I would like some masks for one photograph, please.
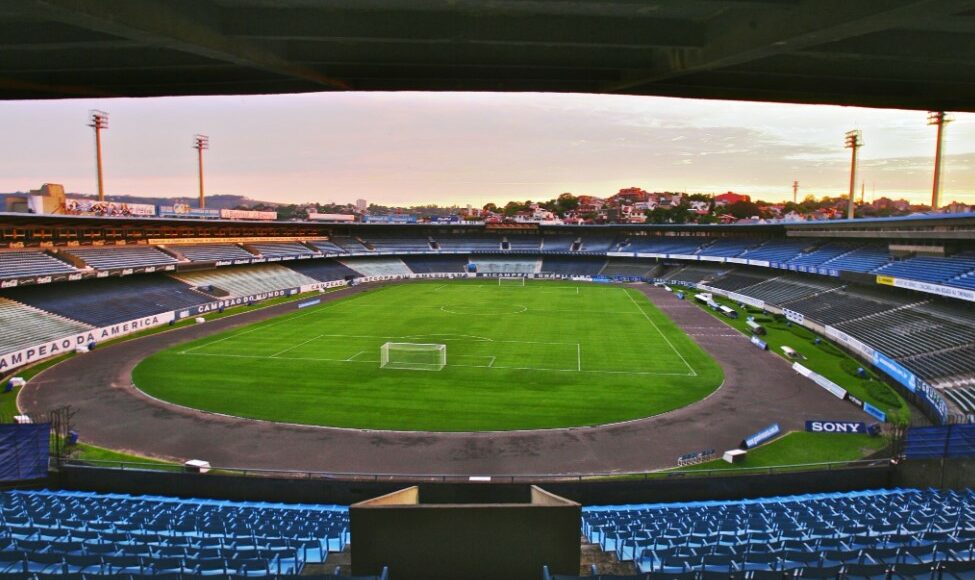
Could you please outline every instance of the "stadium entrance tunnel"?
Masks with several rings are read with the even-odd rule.
[[[353,545],[352,571],[355,576],[379,574],[387,565],[392,578],[399,580],[431,580],[461,578],[483,578],[488,574],[495,578],[536,578],[545,564],[554,572],[562,574],[577,574],[580,560],[579,524],[581,516],[581,505],[534,486],[502,486],[475,483],[456,486],[413,486],[350,506],[350,528]]]

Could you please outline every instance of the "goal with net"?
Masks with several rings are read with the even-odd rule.
[[[515,277],[498,277],[499,286],[525,286],[525,277],[521,276]]]
[[[443,369],[446,364],[446,344],[407,343],[399,342],[387,342],[381,346],[381,368],[413,370],[419,370],[438,371]]]

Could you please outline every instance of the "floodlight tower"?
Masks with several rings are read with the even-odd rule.
[[[98,110],[91,110],[89,113],[89,122],[88,126],[93,127],[95,132],[96,154],[97,177],[98,201],[104,201],[103,173],[101,139],[100,134],[103,129],[108,130],[108,113]]]
[[[792,185],[793,193],[793,200],[794,204],[797,203],[797,197],[799,186],[799,182],[795,179]]]
[[[849,191],[848,219],[854,219],[855,201],[855,191],[857,167],[857,153],[859,148],[863,146],[862,134],[860,130],[852,130],[845,133],[845,148],[850,148],[852,152],[851,155],[851,169]]]
[[[928,125],[933,125],[937,126],[937,130],[934,173],[933,179],[932,202],[931,206],[932,210],[938,209],[940,202],[942,172],[943,146],[944,126],[953,120],[948,117],[944,111],[928,112]]]
[[[203,152],[205,149],[209,149],[209,137],[201,134],[194,135],[194,143],[193,147],[198,151],[198,169],[199,191],[199,209],[205,209],[204,184],[203,157]]]

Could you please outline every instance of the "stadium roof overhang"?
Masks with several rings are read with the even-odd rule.
[[[340,90],[523,91],[609,93],[832,104],[975,112],[975,2],[968,0],[182,0],[23,0],[0,4],[0,99],[279,93]]]

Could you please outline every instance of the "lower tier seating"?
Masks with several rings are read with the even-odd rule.
[[[932,566],[950,574],[941,578],[972,578],[975,573],[975,495],[971,489],[963,492],[907,489],[869,491],[804,495],[745,500],[587,507],[583,509],[583,534],[620,558],[635,562],[641,572],[667,578],[690,578],[703,572],[726,577],[747,573],[766,578],[785,573],[802,576],[827,577],[886,578],[893,569],[909,578],[930,576]]]
[[[332,259],[323,259],[321,260],[311,260],[290,262],[286,264],[288,268],[309,277],[319,281],[345,280],[347,276],[358,277],[358,273],[337,261]]]
[[[506,258],[493,258],[485,256],[472,256],[469,262],[476,264],[478,273],[497,274],[497,273],[518,274],[534,274],[541,272],[541,260],[532,258],[520,259],[514,257]]]
[[[644,277],[648,278],[653,277],[658,269],[659,265],[656,260],[644,259],[630,259],[610,258],[599,274],[611,278],[618,276],[631,277]]]
[[[105,326],[146,316],[183,308],[213,300],[194,291],[184,283],[162,274],[151,274],[114,278],[92,279],[61,284],[23,287],[4,290],[2,295],[52,313],[98,327]]]
[[[341,551],[349,540],[347,507],[325,505],[236,502],[221,500],[186,500],[170,497],[40,490],[0,492],[0,572],[28,577],[35,574],[141,575],[168,574],[201,575],[280,576],[300,575],[305,563],[322,563],[330,551]]]
[[[16,351],[48,341],[80,333],[90,328],[88,325],[35,309],[15,301],[0,297],[0,354]]]
[[[262,293],[316,283],[315,279],[283,266],[276,264],[262,264],[258,265],[223,268],[196,272],[180,273],[179,278],[188,284],[195,287],[204,287],[213,286],[223,290],[234,296],[244,296]]]
[[[363,276],[407,276],[411,274],[411,271],[402,260],[398,258],[382,257],[365,257],[363,258],[354,258],[342,259],[341,262],[348,267],[354,270]]]
[[[607,261],[604,257],[568,256],[545,256],[543,260],[542,269],[542,273],[547,273],[571,276],[597,276]]]
[[[461,255],[454,255],[432,256],[405,256],[401,259],[413,273],[462,273],[466,271],[468,261],[466,257]]]

